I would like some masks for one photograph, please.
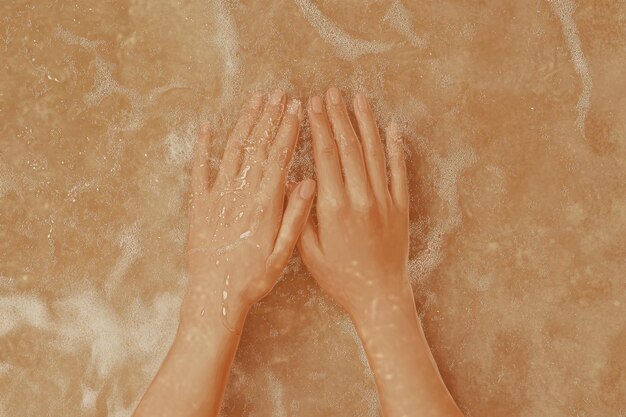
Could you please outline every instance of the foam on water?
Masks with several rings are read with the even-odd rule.
[[[108,297],[112,296],[117,288],[126,272],[141,253],[141,247],[138,236],[140,231],[139,229],[139,225],[136,221],[134,224],[121,231],[118,240],[121,253],[115,265],[109,274],[105,286],[105,290]]]
[[[91,410],[95,409],[98,392],[88,387],[83,386],[82,391],[82,398],[81,405],[84,410]]]
[[[177,312],[179,308],[181,294],[162,293],[148,306],[136,298],[124,315],[118,314],[108,303],[101,293],[92,288],[81,293],[63,298],[47,307],[39,300],[40,309],[45,308],[54,313],[55,320],[40,321],[34,325],[53,336],[53,343],[49,346],[65,354],[71,354],[87,347],[90,352],[90,360],[85,372],[95,372],[98,378],[95,386],[83,387],[82,404],[84,409],[92,409],[107,380],[107,376],[130,360],[139,360],[140,367],[136,368],[147,380],[155,373],[168,349],[177,325]],[[135,405],[123,404],[123,396],[112,394],[107,399],[110,415],[128,416]],[[32,309],[32,303],[22,303],[21,310]]]
[[[222,91],[220,103],[227,104],[233,100],[238,89],[240,82],[239,72],[241,67],[239,53],[239,45],[237,28],[231,13],[224,0],[215,0],[213,3],[215,15],[215,31],[211,31],[211,37],[222,54],[223,65],[222,74]]]
[[[63,40],[63,41],[69,45],[79,45],[88,50],[95,51],[100,46],[106,43],[103,41],[93,41],[83,37],[76,35],[58,25],[55,32],[56,36]]]
[[[591,103],[591,99],[593,83],[586,59],[583,53],[582,46],[577,27],[573,17],[576,6],[571,0],[547,0],[555,13],[558,17],[561,23],[563,33],[566,39],[569,51],[576,71],[581,78],[582,88],[577,105],[578,116],[576,120],[576,126],[583,137],[585,137],[585,122]]]
[[[267,377],[267,385],[269,393],[273,407],[272,411],[272,415],[278,417],[285,417],[289,416],[285,403],[284,394],[284,386],[272,372],[268,370]]]
[[[443,260],[443,250],[446,236],[459,226],[462,220],[461,216],[457,186],[461,173],[478,159],[470,147],[457,151],[447,158],[443,158],[431,151],[425,149],[428,158],[433,163],[436,170],[434,184],[437,195],[447,206],[448,215],[446,220],[437,222],[429,232],[426,239],[426,248],[417,255],[409,260],[409,268],[411,272],[411,279],[414,284],[427,278]],[[415,230],[421,226],[413,221],[410,229]]]
[[[153,104],[159,96],[173,89],[186,88],[182,83],[175,81],[163,86],[153,88],[142,94],[136,89],[124,86],[118,83],[113,74],[115,65],[103,58],[99,50],[104,41],[92,41],[74,34],[58,25],[54,33],[56,37],[69,45],[78,45],[90,52],[93,56],[93,61],[95,68],[94,83],[91,89],[83,94],[83,99],[86,105],[86,109],[96,106],[102,102],[104,98],[114,95],[119,95],[126,98],[130,105],[130,110],[121,110],[107,126],[105,137],[111,152],[111,157],[115,162],[107,174],[116,174],[119,170],[123,143],[117,137],[118,133],[137,131],[143,127],[150,114],[149,106]],[[96,180],[101,181],[102,177]]]
[[[411,45],[418,48],[423,48],[427,46],[427,42],[425,38],[417,35],[411,22],[411,14],[402,3],[400,0],[393,0],[383,19],[383,20],[391,25],[408,40]]]
[[[354,38],[342,29],[332,20],[326,16],[309,0],[295,0],[307,20],[312,26],[316,28],[322,38],[333,46],[337,55],[342,58],[348,60],[352,60],[362,55],[371,54],[382,53],[390,50],[393,46],[392,44],[375,41],[371,41]]]
[[[188,122],[181,131],[172,131],[168,132],[164,140],[164,143],[167,150],[167,163],[173,167],[178,169],[186,164],[191,160],[195,146],[197,137],[197,131],[195,123]]]
[[[17,189],[16,180],[13,174],[6,168],[2,165],[0,165],[0,198],[12,191],[16,191]]]
[[[48,309],[44,302],[40,298],[30,295],[13,295],[0,297],[0,317],[3,317],[0,321],[0,337],[20,326],[27,325],[37,327],[46,327],[50,322],[50,317]]]

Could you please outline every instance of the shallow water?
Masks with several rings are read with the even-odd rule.
[[[626,90],[626,6],[623,2],[558,0],[460,2],[456,1],[319,1],[262,2],[137,0],[102,2],[29,2],[8,0],[0,4],[0,122],[0,416],[129,416],[160,364],[172,340],[185,281],[183,266],[189,162],[198,124],[209,120],[218,132],[212,151],[217,165],[226,134],[250,91],[279,87],[304,100],[334,84],[348,93],[367,90],[383,124],[398,118],[406,135],[411,179],[411,270],[420,315],[444,379],[467,416],[623,416],[626,411]],[[378,416],[375,388],[354,329],[344,313],[320,291],[295,257],[283,279],[249,316],[226,394],[224,416]],[[291,176],[300,178],[313,175],[308,132],[305,128]]]

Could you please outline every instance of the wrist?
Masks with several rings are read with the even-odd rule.
[[[214,318],[207,315],[197,317],[181,313],[180,322],[173,343],[174,350],[178,352],[184,352],[185,356],[199,360],[198,365],[202,366],[202,363],[215,361],[215,358],[227,357],[236,350],[238,344],[240,339],[245,321],[245,315],[239,316],[235,323],[230,323],[228,328],[216,313]]]
[[[180,310],[180,330],[185,332],[206,331],[225,333],[242,333],[244,322],[251,305],[247,302],[238,293],[222,286],[210,285],[218,281],[210,276],[203,276],[198,279],[190,277],[187,290],[182,302]]]
[[[191,297],[185,297],[181,306],[178,332],[183,334],[206,333],[208,332],[215,335],[227,337],[234,334],[238,335],[242,333],[249,307],[229,305],[224,305],[218,302],[197,302]]]
[[[417,320],[417,316],[412,289],[407,279],[398,280],[398,286],[392,286],[388,285],[382,288],[376,289],[371,295],[357,303],[355,303],[348,309],[348,313],[351,317],[356,327],[372,327],[387,323],[391,319],[396,319],[402,317],[406,319],[413,319]]]

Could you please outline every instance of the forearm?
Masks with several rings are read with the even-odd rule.
[[[134,417],[210,417],[218,415],[229,372],[240,338],[240,332],[231,332],[220,321],[218,315],[209,317],[198,312],[198,318],[182,319],[175,340],[162,365],[135,412]],[[245,313],[239,320],[237,328],[242,329]]]
[[[384,417],[420,416],[418,417],[462,416],[441,378],[423,333],[410,289],[407,284],[408,289],[402,295],[387,296],[382,294],[367,307],[357,314],[352,314],[358,333],[363,343],[369,363],[374,374]]]

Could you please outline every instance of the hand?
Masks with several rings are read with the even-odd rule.
[[[393,302],[398,298],[412,297],[408,277],[408,196],[406,170],[401,139],[393,125],[386,132],[387,155],[390,171],[389,184],[387,179],[385,155],[374,116],[365,96],[359,93],[353,102],[360,135],[356,134],[339,91],[332,87],[326,94],[326,112],[321,97],[312,97],[308,107],[313,143],[318,188],[317,205],[317,228],[309,219],[299,242],[299,250],[304,262],[322,288],[327,292],[353,316],[373,311],[381,295]]]
[[[197,147],[192,170],[192,191],[186,261],[189,275],[188,291],[182,306],[181,320],[221,317],[222,322],[229,330],[237,330],[251,305],[266,295],[275,284],[289,259],[308,216],[314,194],[315,182],[307,179],[296,186],[283,213],[286,175],[296,142],[302,114],[300,102],[292,99],[283,115],[286,94],[276,90],[266,102],[262,94],[255,95],[243,111],[228,141],[216,180],[210,188],[208,182],[208,129],[203,130]]]

